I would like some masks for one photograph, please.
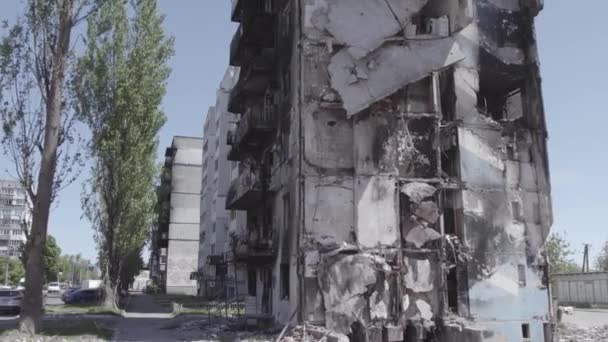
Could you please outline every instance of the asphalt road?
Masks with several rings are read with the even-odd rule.
[[[64,304],[62,300],[61,299],[61,294],[49,294],[44,298],[45,304],[45,306],[49,306],[62,305]],[[13,320],[18,318],[19,316],[12,315],[6,314],[1,314],[0,312],[0,321],[8,321]]]
[[[62,305],[64,304],[62,300],[61,299],[61,294],[48,294],[45,298],[45,305],[48,306],[58,305]]]

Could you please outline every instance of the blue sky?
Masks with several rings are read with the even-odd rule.
[[[603,18],[608,11],[608,0],[587,0],[584,5],[576,5],[569,1],[546,1],[545,8],[537,19],[537,34],[542,65],[543,87],[549,133],[549,153],[553,186],[554,230],[566,233],[573,246],[580,252],[584,242],[590,242],[594,253],[608,237],[608,230],[604,223],[603,213],[608,213],[608,181],[605,172],[608,167],[608,154],[604,150],[608,145],[608,136],[605,131],[608,124],[608,116],[601,99],[608,94],[606,63],[608,31]],[[227,65],[229,44],[236,26],[229,21],[230,0],[159,0],[161,11],[167,15],[165,27],[176,39],[176,55],[171,61],[173,72],[169,81],[168,92],[163,105],[169,120],[161,132],[161,149],[169,144],[173,135],[201,135],[202,124],[207,108],[215,103],[215,93]],[[61,193],[59,206],[52,212],[49,230],[57,239],[62,249],[68,253],[80,253],[94,260],[96,254],[92,231],[88,222],[80,217],[80,184],[75,184]],[[0,20],[13,19],[19,10],[19,0],[0,0]],[[583,259],[577,254],[577,262]]]

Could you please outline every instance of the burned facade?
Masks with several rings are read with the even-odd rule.
[[[543,245],[552,221],[546,142],[546,130],[533,20],[542,8],[542,0],[233,0],[232,20],[241,23],[231,43],[230,64],[241,68],[239,79],[230,96],[229,111],[241,116],[228,138],[230,160],[239,161],[239,177],[234,180],[227,195],[226,209],[247,211],[247,228],[231,238],[236,263],[247,266],[248,294],[255,299],[255,317],[318,324],[359,341],[551,341],[551,314]]]

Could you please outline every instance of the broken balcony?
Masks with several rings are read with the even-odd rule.
[[[243,5],[242,7],[243,2],[247,2],[244,0],[231,0],[231,21],[236,22],[240,22],[242,18],[242,11]]]
[[[257,205],[262,200],[262,191],[261,184],[253,173],[246,171],[240,174],[232,183],[229,188],[226,200],[226,210],[246,210]]]
[[[271,263],[274,261],[276,254],[275,243],[272,238],[272,234],[264,234],[267,236],[259,236],[256,230],[251,230],[248,236],[248,240],[238,244],[234,251],[234,258],[236,262],[255,264],[266,264]]]
[[[275,56],[274,48],[262,49],[262,51],[248,63],[242,66],[240,72],[238,81],[230,93],[228,108],[228,112],[241,114],[245,112],[247,107],[258,98],[264,96],[265,92],[272,81]]]
[[[262,15],[246,17],[239,26],[232,39],[230,46],[230,65],[237,66],[242,66],[250,61],[264,50],[274,47],[274,16],[270,14],[262,14]]]
[[[262,108],[250,108],[240,119],[234,130],[228,132],[227,141],[230,146],[231,144],[231,149],[228,155],[228,159],[234,161],[240,160],[245,156],[260,150],[260,148],[266,146],[268,141],[272,138],[277,126],[277,113],[275,105],[269,105]]]

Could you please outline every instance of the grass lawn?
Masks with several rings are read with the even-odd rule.
[[[77,314],[79,315],[84,314],[99,314],[120,315],[120,312],[106,308],[102,306],[95,305],[77,304],[66,304],[62,305],[54,305],[45,307],[45,314],[59,314],[64,315]]]
[[[108,327],[91,320],[76,320],[72,321],[63,321],[59,322],[45,321],[39,334],[34,339],[22,334],[17,329],[6,330],[0,331],[0,340],[3,341],[88,341],[111,341],[113,334],[113,330]]]

